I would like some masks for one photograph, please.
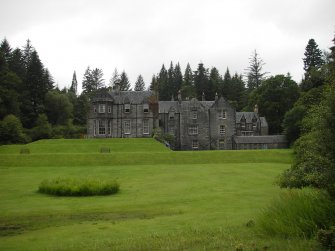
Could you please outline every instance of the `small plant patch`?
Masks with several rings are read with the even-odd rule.
[[[42,181],[38,188],[38,192],[52,195],[61,196],[84,196],[105,195],[116,194],[119,190],[119,184],[115,181],[108,180],[104,180],[97,178],[59,178],[61,177],[55,179],[47,180]]]
[[[100,149],[100,153],[110,153],[110,148],[108,147],[101,147]]]
[[[21,148],[20,150],[20,154],[30,154],[30,152],[29,148]]]

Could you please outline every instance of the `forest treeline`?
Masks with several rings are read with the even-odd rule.
[[[89,99],[98,89],[103,88],[126,90],[130,91],[132,86],[125,71],[118,73],[116,68],[107,85],[105,82],[102,69],[87,67],[83,77],[82,86],[82,93],[78,93],[78,83],[76,73],[73,73],[71,87],[60,90],[55,84],[52,76],[40,59],[37,51],[28,39],[22,48],[12,48],[7,39],[3,39],[0,46],[0,140],[2,144],[27,142],[44,138],[71,138],[84,137],[86,130],[86,119],[89,109]],[[325,55],[318,47],[314,39],[310,39],[307,44],[303,61],[305,73],[303,80],[298,84],[291,78],[290,73],[272,76],[263,70],[264,62],[255,50],[249,59],[249,64],[244,75],[237,73],[231,74],[228,67],[222,76],[217,67],[207,68],[200,62],[194,71],[188,63],[183,72],[179,64],[171,62],[168,68],[164,64],[158,73],[153,75],[150,83],[147,88],[157,93],[159,100],[170,100],[176,98],[180,90],[184,99],[195,97],[199,99],[214,100],[216,94],[222,96],[232,104],[237,111],[252,111],[254,106],[258,105],[260,115],[266,116],[271,134],[277,134],[286,133],[291,144],[300,136],[302,120],[311,106],[319,102],[326,77],[325,66],[329,64],[329,55]],[[134,91],[141,91],[146,89],[143,77],[139,75],[134,85]]]

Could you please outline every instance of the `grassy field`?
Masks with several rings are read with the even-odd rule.
[[[270,238],[259,234],[256,227],[247,227],[246,223],[256,218],[259,213],[280,190],[273,183],[276,176],[290,165],[293,153],[289,150],[173,152],[151,139],[105,139],[103,140],[43,140],[22,146],[0,146],[0,250],[236,250],[240,248],[244,250],[309,250],[316,250],[314,240]],[[120,185],[120,193],[110,196],[80,197],[56,197],[36,193],[41,180],[58,177],[82,177],[115,178]],[[19,154],[22,148],[29,149],[30,154]],[[100,148],[109,148],[111,153],[100,153]]]

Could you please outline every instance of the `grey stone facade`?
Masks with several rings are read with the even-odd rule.
[[[101,90],[91,101],[91,107],[88,119],[88,137],[107,138],[105,137],[120,138],[152,137],[154,129],[160,127],[164,133],[173,135],[175,140],[174,148],[184,150],[239,149],[243,148],[252,149],[257,148],[253,144],[261,145],[258,139],[256,143],[250,138],[256,139],[259,135],[265,140],[268,131],[266,119],[258,115],[257,106],[254,112],[236,112],[234,108],[223,98],[216,97],[214,101],[200,101],[194,98],[190,100],[182,100],[179,93],[177,101],[158,101],[153,92],[149,91],[113,91]],[[283,146],[277,143],[277,146]]]

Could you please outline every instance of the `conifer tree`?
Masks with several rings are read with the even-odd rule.
[[[144,91],[145,89],[145,85],[142,75],[139,75],[135,83],[135,85],[134,90],[137,91]]]
[[[215,99],[215,95],[220,93],[219,90],[219,88],[222,84],[222,79],[217,68],[213,67],[210,72],[209,78],[208,87],[206,91],[208,100],[213,100]]]
[[[92,70],[90,68],[88,66],[84,74],[84,77],[82,85],[84,93],[91,93],[103,87],[104,87],[103,71],[100,69],[96,68]]]
[[[208,83],[209,79],[208,78],[208,69],[205,68],[203,64],[204,63],[199,63],[198,66],[197,71],[194,72],[194,83],[196,91],[196,95],[197,99],[201,100],[202,99],[202,95],[204,92],[206,99],[206,90]]]
[[[304,69],[306,73],[310,72],[312,69],[313,68],[320,69],[323,64],[325,63],[322,57],[322,51],[319,49],[317,44],[314,39],[310,39],[306,47],[305,52],[304,54],[305,58],[303,58],[304,65]]]
[[[168,82],[168,74],[166,69],[165,68],[164,64],[163,64],[157,79],[158,85],[159,100],[169,100],[171,99],[171,95],[170,97],[169,94],[168,87],[169,89]]]
[[[158,83],[157,79],[155,75],[153,75],[152,78],[149,88],[149,90],[150,90],[154,92],[155,92],[156,96],[158,93]]]
[[[173,93],[174,97],[177,97],[178,93],[181,89],[182,87],[183,77],[181,71],[180,65],[181,64],[177,63],[174,69],[173,76]]]
[[[173,63],[171,60],[170,66],[167,73],[167,87],[165,91],[166,92],[166,96],[170,99],[173,97],[175,97],[174,92],[175,91],[174,84],[174,68]]]
[[[71,92],[75,94],[76,96],[77,94],[77,88],[78,84],[77,82],[76,71],[74,71],[72,81],[71,86],[69,90]]]
[[[248,70],[247,75],[247,84],[249,91],[250,91],[259,87],[264,79],[266,74],[268,73],[264,72],[263,71],[263,67],[265,64],[261,58],[259,56],[256,50],[255,50],[251,57],[249,59],[250,66],[246,69]]]
[[[5,38],[4,38],[1,43],[0,46],[0,51],[2,52],[5,59],[8,64],[9,61],[11,56],[12,50],[12,49],[9,44],[8,40]]]
[[[129,91],[130,89],[131,84],[130,83],[127,75],[125,71],[123,71],[120,76],[120,81],[119,85],[120,87],[120,91]]]
[[[117,68],[115,68],[112,76],[109,82],[109,85],[114,91],[118,85],[119,87],[120,81],[120,74],[118,72]]]
[[[189,62],[186,67],[183,79],[181,91],[182,93],[182,97],[184,97],[191,98],[196,96],[194,84],[193,78],[193,74]]]

